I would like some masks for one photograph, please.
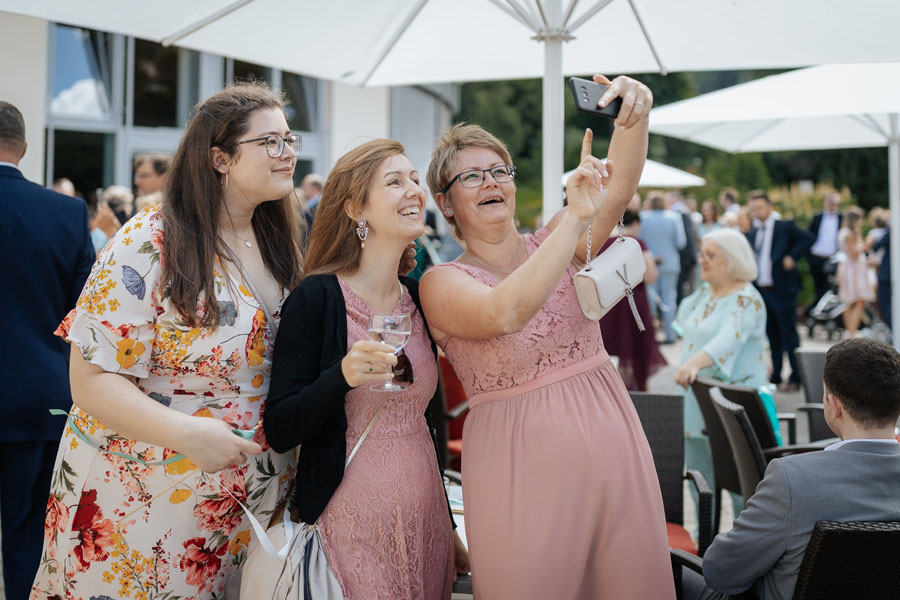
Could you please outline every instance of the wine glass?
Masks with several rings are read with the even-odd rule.
[[[412,321],[410,313],[396,313],[394,314],[372,314],[369,320],[368,334],[373,341],[382,342],[395,347],[394,355],[399,354],[410,338]],[[381,385],[376,385],[372,390],[389,392],[406,390],[408,386],[394,379]]]

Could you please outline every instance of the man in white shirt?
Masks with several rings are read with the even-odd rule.
[[[732,213],[736,214],[740,211],[739,198],[739,194],[737,190],[731,187],[725,187],[720,191],[719,198],[719,202],[723,210],[723,214]]]
[[[750,193],[748,202],[751,212],[762,223],[747,234],[748,240],[758,256],[759,276],[755,283],[766,305],[767,313],[766,329],[770,347],[773,371],[769,381],[778,385],[782,391],[796,391],[799,387],[799,373],[794,352],[799,345],[799,337],[796,330],[797,314],[797,298],[800,288],[800,280],[795,264],[806,256],[812,243],[812,234],[797,227],[793,220],[778,218],[773,206],[766,193],[759,190]],[[791,367],[791,373],[787,382],[782,382],[783,355],[786,351]]]
[[[894,428],[900,415],[900,354],[889,345],[869,339],[858,338],[842,341],[828,350],[824,370],[824,413],[828,426],[843,440],[820,452],[795,455],[773,460],[768,467],[765,476],[734,523],[733,530],[718,535],[703,557],[703,576],[684,568],[684,599],[689,600],[723,600],[750,589],[760,600],[789,600],[793,595],[800,567],[815,523],[821,520],[848,522],[859,521],[900,521],[900,445],[894,437]]]
[[[815,241],[810,250],[808,260],[811,274],[813,278],[816,296],[812,306],[815,306],[828,289],[828,282],[826,268],[831,258],[837,251],[837,235],[842,223],[843,216],[839,210],[840,196],[835,190],[826,194],[824,201],[824,210],[815,214],[808,229],[815,237]]]

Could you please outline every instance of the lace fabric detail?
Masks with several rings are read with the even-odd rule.
[[[348,420],[347,453],[352,448],[380,405],[386,402],[375,424],[345,473],[340,486],[319,519],[326,552],[347,600],[446,599],[450,597],[453,577],[451,526],[444,499],[433,444],[423,415],[437,385],[437,368],[422,317],[405,289],[398,309],[413,314],[412,334],[405,351],[413,365],[414,383],[405,393],[376,392],[368,385],[358,387],[347,394],[345,405]],[[368,339],[367,328],[371,309],[341,281],[347,309],[348,347],[360,339]]]
[[[579,305],[573,281],[576,270],[575,265],[569,265],[546,303],[520,332],[491,339],[468,339],[449,335],[440,344],[464,387],[467,396],[516,386],[597,355],[604,347],[598,323],[585,318]],[[498,282],[487,270],[474,266],[451,261],[433,268],[458,268],[478,281],[495,288]],[[529,258],[550,233],[546,227],[535,233],[523,236]]]

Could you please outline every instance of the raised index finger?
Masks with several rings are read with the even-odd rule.
[[[592,151],[592,138],[593,136],[591,128],[586,128],[585,133],[583,139],[581,153],[581,161],[583,161],[586,157],[591,155]]]

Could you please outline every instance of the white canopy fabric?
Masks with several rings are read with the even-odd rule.
[[[705,179],[679,169],[648,159],[645,163],[638,187],[651,188],[680,188],[697,187],[705,185]],[[573,174],[574,169],[563,174],[561,181],[564,188],[569,177]]]
[[[823,65],[767,77],[654,109],[651,118],[651,131],[734,152],[870,147],[889,146],[889,197],[891,213],[891,243],[892,313],[896,331],[900,332],[900,197],[900,85],[900,62],[899,63]],[[894,344],[900,349],[900,335],[894,334]]]
[[[791,67],[830,62],[900,61],[900,44],[895,43],[896,23],[900,22],[900,3],[895,0],[857,0],[850,8],[845,0],[477,0],[215,0],[160,0],[124,3],[118,0],[0,0],[0,10],[123,34],[228,56],[312,76],[354,84],[386,85],[544,77],[543,105],[544,133],[544,214],[546,219],[561,207],[561,191],[556,183],[562,174],[563,134],[563,74],[577,74]]]

